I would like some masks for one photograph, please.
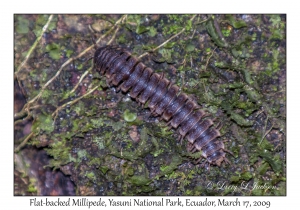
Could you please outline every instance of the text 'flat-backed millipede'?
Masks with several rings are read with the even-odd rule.
[[[94,56],[94,68],[102,75],[106,76],[108,84],[117,87],[126,93],[130,91],[130,96],[138,102],[142,104],[147,104],[153,115],[162,117],[172,127],[179,130],[180,139],[187,138],[191,152],[202,151],[202,157],[206,159],[205,163],[212,165],[216,165],[220,166],[222,162],[229,162],[225,156],[227,151],[222,141],[217,138],[220,136],[219,128],[214,127],[212,120],[207,118],[204,111],[199,109],[199,105],[195,102],[187,95],[181,92],[179,87],[173,84],[161,74],[155,73],[151,68],[147,67],[135,57],[125,50],[115,46],[105,46],[97,49]]]

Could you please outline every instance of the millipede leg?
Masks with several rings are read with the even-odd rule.
[[[198,148],[194,147],[191,152],[193,153],[197,151],[197,149]]]
[[[225,156],[224,159],[225,163],[229,163],[227,164],[231,165],[231,163]]]
[[[200,157],[200,158],[196,160],[195,164],[198,164],[202,159],[202,157]],[[204,163],[206,162],[205,160]],[[201,165],[202,165],[202,164],[201,163]]]
[[[221,130],[221,129],[223,126],[224,125],[220,122],[217,122],[219,123],[215,126],[217,130]]]
[[[194,149],[194,145],[188,142],[187,147],[187,151],[190,152]]]
[[[179,141],[182,146],[183,139],[183,136],[181,135],[180,135],[177,140],[178,141]]]
[[[234,157],[234,155],[230,150],[224,149],[222,150],[230,154]]]
[[[94,68],[102,74],[107,77],[106,81],[107,87],[116,86],[116,90],[126,92],[130,91],[130,96],[134,99],[143,107],[148,106],[151,115],[167,122],[167,130],[180,127],[178,141],[182,144],[183,139],[187,136],[187,151],[193,153],[198,152],[203,156],[197,160],[197,164],[204,158],[202,165],[210,170],[210,165],[216,165],[220,166],[222,162],[229,163],[231,162],[225,157],[226,153],[234,154],[230,151],[225,149],[224,142],[218,139],[221,137],[220,130],[223,126],[220,122],[216,124],[215,120],[205,119],[212,115],[205,112],[193,97],[181,92],[185,85],[181,88],[166,78],[164,73],[159,74],[154,72],[151,68],[147,67],[140,61],[125,50],[118,47],[104,46],[96,50],[94,57]],[[95,41],[93,41],[96,47]]]
[[[167,124],[167,128],[168,127],[166,130],[168,131],[172,129],[173,128],[171,124],[171,122],[170,120]]]

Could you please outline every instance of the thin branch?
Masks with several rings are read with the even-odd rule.
[[[107,41],[107,45],[110,45],[113,40],[115,39],[116,35],[120,28],[118,26],[115,31],[115,32],[112,37],[109,41],[108,43]]]
[[[209,62],[215,51],[217,47],[215,47],[213,51],[207,60],[205,68],[205,72],[207,69],[207,67]],[[195,88],[200,82],[199,80],[199,82],[195,84],[192,88]]]
[[[55,119],[56,118],[59,111],[68,105],[72,105],[74,104],[83,98],[90,94],[94,91],[99,87],[101,86],[99,85],[95,87],[85,94],[75,99],[64,104],[60,106],[52,113],[52,117]]]
[[[20,123],[24,122],[32,117],[31,115],[27,115],[26,117],[15,121],[14,124],[15,126]]]
[[[204,20],[197,23],[197,22],[194,24],[198,25],[203,23],[209,20],[209,18],[208,18]]]
[[[51,115],[56,117],[59,110],[60,110],[70,104],[71,105],[72,105],[83,98],[84,97],[90,94],[98,88],[100,86],[97,86],[95,87],[85,94],[78,98],[72,101],[70,101],[67,103],[57,108],[55,112]],[[22,149],[33,135],[35,133],[31,132],[22,142],[14,151],[15,152],[21,151],[19,150]]]
[[[19,150],[24,147],[28,141],[33,135],[35,133],[31,132],[22,142],[14,151],[15,152],[21,151]]]
[[[271,127],[267,132],[266,130],[268,122],[269,117],[267,116],[266,120],[266,124],[264,130],[265,131],[266,131],[264,135],[262,137],[260,143],[259,141],[259,145],[260,145],[266,136],[273,128],[273,123]]]
[[[177,37],[181,34],[187,29],[185,28],[184,27],[181,31],[174,35],[164,42],[155,48],[151,50],[153,52],[157,50],[162,47],[173,39]],[[149,52],[145,52],[145,53],[139,56],[138,58],[140,59],[145,56],[149,54]],[[197,15],[194,15],[190,20],[192,21]]]
[[[26,116],[28,116],[28,113],[25,111],[20,111],[22,112],[15,113],[14,116],[14,120],[19,120],[17,119],[24,118]]]
[[[70,93],[71,95],[74,91],[75,93],[75,91],[78,87],[79,85],[87,74],[93,69],[93,66],[91,67],[83,73],[78,82],[75,86],[71,91]]]
[[[66,66],[73,62],[75,60],[76,60],[84,55],[94,47],[94,45],[91,45],[91,46],[85,49],[85,50],[75,57],[71,58],[64,63],[53,77],[43,86],[38,94],[31,100],[25,104],[22,111],[29,112],[28,107],[37,100],[39,99],[44,91],[48,86],[50,84],[58,77],[64,68]],[[125,15],[121,17],[110,30],[99,38],[96,42],[96,44],[98,43],[112,31],[117,27],[117,25],[121,23],[127,16],[128,15]]]
[[[97,44],[104,38],[109,34],[117,27],[117,31],[118,29],[118,25],[123,22],[123,20],[128,16],[126,15],[123,16],[117,21],[116,22],[114,25],[114,27],[113,25],[109,31],[108,31],[97,40],[96,43]],[[81,57],[93,48],[94,48],[94,45],[92,45],[89,47],[73,59],[75,60]]]
[[[79,80],[75,86],[71,91],[69,94],[72,94],[77,89],[79,85],[85,77],[93,68],[93,66],[91,67],[82,74]],[[120,27],[118,25],[112,37],[107,43],[107,45],[111,44],[111,42],[115,39],[116,35],[119,30]],[[121,22],[127,17],[125,15]]]
[[[42,29],[42,32],[39,37],[38,36],[34,43],[29,50],[26,56],[25,57],[24,61],[20,64],[16,72],[14,73],[16,74],[20,71],[22,67],[26,64],[30,56],[34,50],[41,39],[44,33],[47,29],[53,17],[53,15],[50,15],[47,22]]]
[[[208,64],[215,51],[217,48],[218,47],[215,47],[212,53],[209,57],[206,63],[205,70],[206,72]]]

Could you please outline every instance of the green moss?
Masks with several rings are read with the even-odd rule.
[[[61,48],[60,50],[61,46],[60,45],[55,43],[51,43],[52,44],[48,44],[46,47],[46,52],[48,52],[50,57],[55,60],[56,60],[60,59],[61,55]]]
[[[187,20],[186,23],[185,28],[188,33],[190,30],[191,30],[193,26],[192,25],[192,21],[191,20]]]
[[[184,193],[185,196],[190,196],[194,195],[194,192],[191,190],[186,190]]]
[[[268,163],[267,162],[263,164],[257,169],[257,171],[260,175],[264,175],[266,172],[270,167]]]
[[[286,196],[286,182],[282,182],[278,184],[278,190],[274,190],[274,195],[277,196]]]
[[[185,49],[187,52],[191,52],[195,50],[195,46],[191,43],[187,43]]]
[[[56,140],[50,146],[50,148],[45,149],[47,153],[53,157],[53,158],[50,162],[49,166],[54,167],[54,170],[59,167],[68,163],[72,161],[72,159],[70,159],[70,147],[66,146],[66,141],[65,139],[60,141]]]
[[[193,190],[193,195],[197,196],[201,195],[204,190],[202,186],[196,186]]]
[[[145,126],[144,128],[142,128],[140,136],[142,142],[144,142],[148,140],[148,130]]]
[[[48,98],[53,96],[53,92],[50,90],[46,90],[48,89],[44,90],[42,94],[42,98],[47,99],[48,99]]]
[[[100,137],[97,136],[93,137],[93,142],[97,143],[99,150],[104,149],[105,148],[105,144],[103,143],[105,143],[103,137]]]
[[[79,115],[83,114],[83,113],[85,109],[85,106],[83,102],[81,101],[80,101],[73,106],[72,107],[73,111],[74,109],[78,116]]]
[[[125,34],[120,35],[117,39],[117,42],[121,44],[127,43],[126,42],[126,38]]]
[[[137,118],[137,114],[135,113],[130,112],[127,108],[124,112],[124,120],[128,122],[132,122]]]
[[[28,191],[30,193],[37,193],[37,190],[35,186],[29,185],[28,188],[27,192]]]
[[[151,139],[152,142],[156,149],[157,150],[159,150],[160,147],[158,142],[156,138],[152,136]]]
[[[82,70],[84,66],[83,63],[80,63],[77,67],[78,70]]]
[[[282,40],[284,37],[283,31],[278,29],[273,29],[271,39],[272,41],[272,39],[275,40],[277,39]]]
[[[138,25],[136,29],[136,33],[139,34],[145,33],[145,32],[149,31],[149,28],[142,25]]]
[[[270,21],[272,22],[272,26],[276,27],[274,28],[279,28],[282,21],[280,15],[276,15],[278,14],[274,15],[270,15]]]
[[[101,166],[100,169],[103,174],[106,174],[109,169],[107,166]]]
[[[247,24],[242,20],[237,20],[239,21],[235,20],[236,19],[232,16],[234,15],[226,15],[226,17],[229,21],[229,22],[233,27],[237,29],[242,28],[247,26]]]
[[[73,50],[68,50],[70,49],[66,50],[66,55],[69,59],[73,53]]]
[[[104,125],[103,120],[102,118],[97,118],[99,119],[91,119],[91,123],[94,128],[98,128],[103,126]]]
[[[206,27],[207,31],[217,46],[222,47],[228,47],[228,44],[217,29],[216,28],[216,24],[218,24],[216,20],[215,21],[213,17],[209,19],[206,23]]]
[[[259,145],[262,149],[266,150],[273,151],[274,147],[269,141],[265,139],[261,141],[262,140],[258,139],[260,140]],[[257,137],[260,138],[260,136]]]
[[[86,157],[87,155],[87,151],[85,150],[80,150],[77,152],[78,158],[79,159],[81,159]]]
[[[235,121],[238,125],[243,126],[249,126],[253,125],[253,121],[250,121],[246,119],[241,115],[233,112],[231,112],[230,115],[231,119]]]
[[[28,180],[31,182],[29,183],[27,191],[30,193],[37,193],[36,182],[36,180],[32,178]]]
[[[253,177],[252,173],[251,173],[247,171],[246,172],[240,173],[236,173],[236,175],[232,175],[230,178],[230,182],[233,183],[239,183],[243,181],[248,181],[253,178]]]
[[[109,147],[110,149],[112,152],[111,153],[111,155],[115,156],[119,158],[121,158],[132,161],[138,159],[138,155],[137,157],[136,154],[132,152],[124,151],[120,152],[116,151],[112,151],[113,150],[113,148],[111,147]]]
[[[248,171],[241,174],[241,179],[248,181],[254,176],[249,172]]]
[[[183,154],[186,156],[192,159],[195,159],[196,160],[202,157],[202,151],[198,151],[200,152],[190,153],[190,152]]]
[[[274,157],[273,153],[269,152],[265,150],[264,151],[260,150],[258,154],[267,162],[268,162],[274,171],[275,173],[280,174],[278,173],[282,172],[282,168],[283,164],[279,154],[276,154]]]
[[[227,29],[223,29],[222,32],[222,33],[224,36],[225,37],[229,37],[231,33],[231,30]]]
[[[222,100],[220,98],[216,97],[215,96],[213,92],[209,89],[208,88],[206,92],[204,92],[204,100],[208,103],[212,105],[214,105],[219,106],[222,102]]]
[[[160,168],[161,173],[159,174],[162,176],[170,173],[176,169],[178,165],[182,162],[182,158],[179,156],[174,154],[174,156],[173,156],[170,164],[168,165],[162,165]]]
[[[128,176],[133,176],[134,174],[134,169],[130,166],[125,169],[125,174]]]
[[[91,180],[94,181],[96,180],[95,174],[92,172],[86,172],[86,177]]]
[[[157,51],[160,53],[161,57],[158,59],[156,60],[159,62],[165,62],[172,63],[172,52],[174,52],[170,49],[162,48]]]
[[[156,28],[152,26],[150,26],[149,29],[148,33],[150,37],[152,37],[156,36],[157,32]]]
[[[171,135],[172,133],[168,127],[161,127],[160,130],[161,128],[160,132],[156,133],[160,136],[163,137],[167,137]]]
[[[135,151],[135,155],[138,157],[144,157],[144,156],[152,151],[154,145],[153,145],[151,141],[148,141],[148,139],[149,137],[147,128],[144,127],[141,131],[140,137],[141,139],[141,141],[140,141],[138,146]]]
[[[54,130],[54,123],[52,117],[53,116],[47,115],[49,116],[40,114],[35,120],[32,126],[31,130],[35,133],[41,133],[39,132],[43,131],[47,133],[52,133]]]
[[[146,185],[150,184],[151,181],[152,180],[142,175],[140,176],[133,176],[128,179],[129,182],[135,185],[139,186]]]
[[[244,88],[245,92],[246,92],[249,99],[253,102],[259,102],[261,98],[261,96],[256,90],[251,87],[247,85],[245,85]]]
[[[47,22],[49,18],[50,15],[40,15],[42,14],[38,15],[37,20],[36,18],[35,25],[33,31],[35,33],[36,37],[40,36],[42,32],[42,30],[44,26]],[[50,31],[56,28],[57,19],[57,15],[54,15],[51,22],[50,22],[48,27],[48,31]]]
[[[171,34],[175,34],[179,32],[181,29],[182,31],[182,27],[176,24],[172,25],[168,25],[163,28],[163,34],[166,36]]]
[[[18,16],[17,19],[16,31],[21,34],[27,34],[29,31],[29,20],[21,16]]]

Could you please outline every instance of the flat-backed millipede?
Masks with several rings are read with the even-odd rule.
[[[202,151],[202,155],[206,160],[204,163],[211,165],[216,165],[220,166],[222,162],[229,162],[225,156],[227,151],[222,141],[218,140],[220,133],[218,129],[214,127],[212,119],[207,119],[204,111],[199,108],[198,104],[193,101],[189,96],[181,92],[179,87],[173,84],[161,74],[155,73],[152,69],[147,67],[141,62],[127,51],[121,48],[113,46],[105,46],[97,49],[94,56],[94,68],[102,75],[106,76],[108,84],[115,86],[125,92],[130,91],[130,96],[140,103],[147,104],[153,115],[162,117],[168,124],[174,128],[178,128],[181,136],[181,141],[185,136],[188,141],[189,147],[192,152]]]

